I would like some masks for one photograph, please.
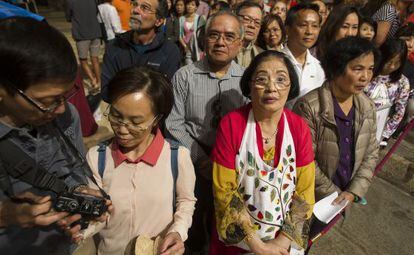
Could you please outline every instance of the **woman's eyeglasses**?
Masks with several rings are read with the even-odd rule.
[[[108,108],[104,114],[108,119],[110,123],[114,128],[118,128],[121,126],[123,126],[128,129],[128,131],[132,134],[141,134],[146,131],[150,128],[152,128],[153,125],[158,118],[158,116],[155,116],[147,125],[143,125],[142,123],[138,124],[131,122],[123,121],[122,117],[118,116],[115,116],[111,111],[109,106]]]
[[[264,89],[271,86],[271,84],[274,84],[277,90],[283,90],[289,87],[290,85],[290,80],[287,76],[283,75],[278,75],[274,80],[272,79],[268,76],[262,75],[260,75],[253,79],[253,82],[256,88],[260,89]]]

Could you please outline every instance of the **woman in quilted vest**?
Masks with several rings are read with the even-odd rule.
[[[349,205],[362,199],[365,195],[371,183],[378,156],[378,143],[376,139],[376,112],[375,105],[363,92],[373,76],[374,64],[377,59],[377,54],[373,44],[365,39],[354,37],[347,37],[336,42],[328,49],[322,63],[327,80],[323,86],[310,92],[299,100],[294,107],[294,111],[302,116],[307,122],[311,130],[316,164],[315,196],[317,201],[337,191],[339,195],[333,203],[340,203],[346,200]],[[324,227],[322,223],[316,220],[312,224],[310,237],[316,236]]]

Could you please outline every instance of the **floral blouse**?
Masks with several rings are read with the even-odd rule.
[[[402,75],[400,79],[395,82],[391,82],[389,75],[380,75],[373,79],[364,91],[374,102],[377,110],[389,105],[393,107],[391,111],[385,126],[382,136],[387,139],[394,133],[402,119],[403,119],[409,96],[410,88],[409,80],[406,76]]]

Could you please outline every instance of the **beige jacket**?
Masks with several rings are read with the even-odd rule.
[[[315,195],[316,201],[336,191],[340,192],[340,190],[332,181],[334,175],[338,167],[339,161],[339,138],[334,116],[334,109],[331,91],[327,82],[323,86],[310,92],[296,102],[293,110],[307,121],[312,134],[316,165]],[[354,166],[350,184],[347,191],[351,192],[360,197],[364,197],[371,183],[374,171],[378,158],[378,144],[376,138],[376,115],[375,106],[366,95],[362,93],[354,96],[353,100],[355,108],[354,135]]]

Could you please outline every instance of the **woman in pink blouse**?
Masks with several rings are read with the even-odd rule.
[[[386,122],[385,126],[378,127],[378,129],[383,129],[382,136],[380,139],[380,146],[384,147],[387,145],[387,141],[396,130],[404,115],[409,96],[410,89],[410,85],[407,77],[402,74],[407,56],[407,47],[405,42],[400,39],[392,39],[386,41],[380,48],[382,57],[376,76],[364,91],[374,102],[378,110],[380,110],[391,107],[391,111]]]
[[[190,157],[189,150],[181,146],[174,152],[169,142],[165,140],[159,128],[160,123],[168,116],[173,104],[173,94],[170,83],[163,75],[146,67],[131,67],[119,72],[109,84],[109,106],[106,114],[114,132],[115,136],[108,146],[95,146],[89,150],[87,158],[98,184],[110,195],[116,211],[106,224],[95,225],[86,230],[85,236],[97,233],[97,250],[99,254],[129,254],[137,236],[145,236],[151,238],[161,237],[164,239],[157,254],[183,254],[187,232],[191,224],[196,199],[193,193],[195,182],[194,170]],[[177,171],[178,177],[174,178],[174,165]],[[176,158],[176,165],[172,160],[176,152]]]

